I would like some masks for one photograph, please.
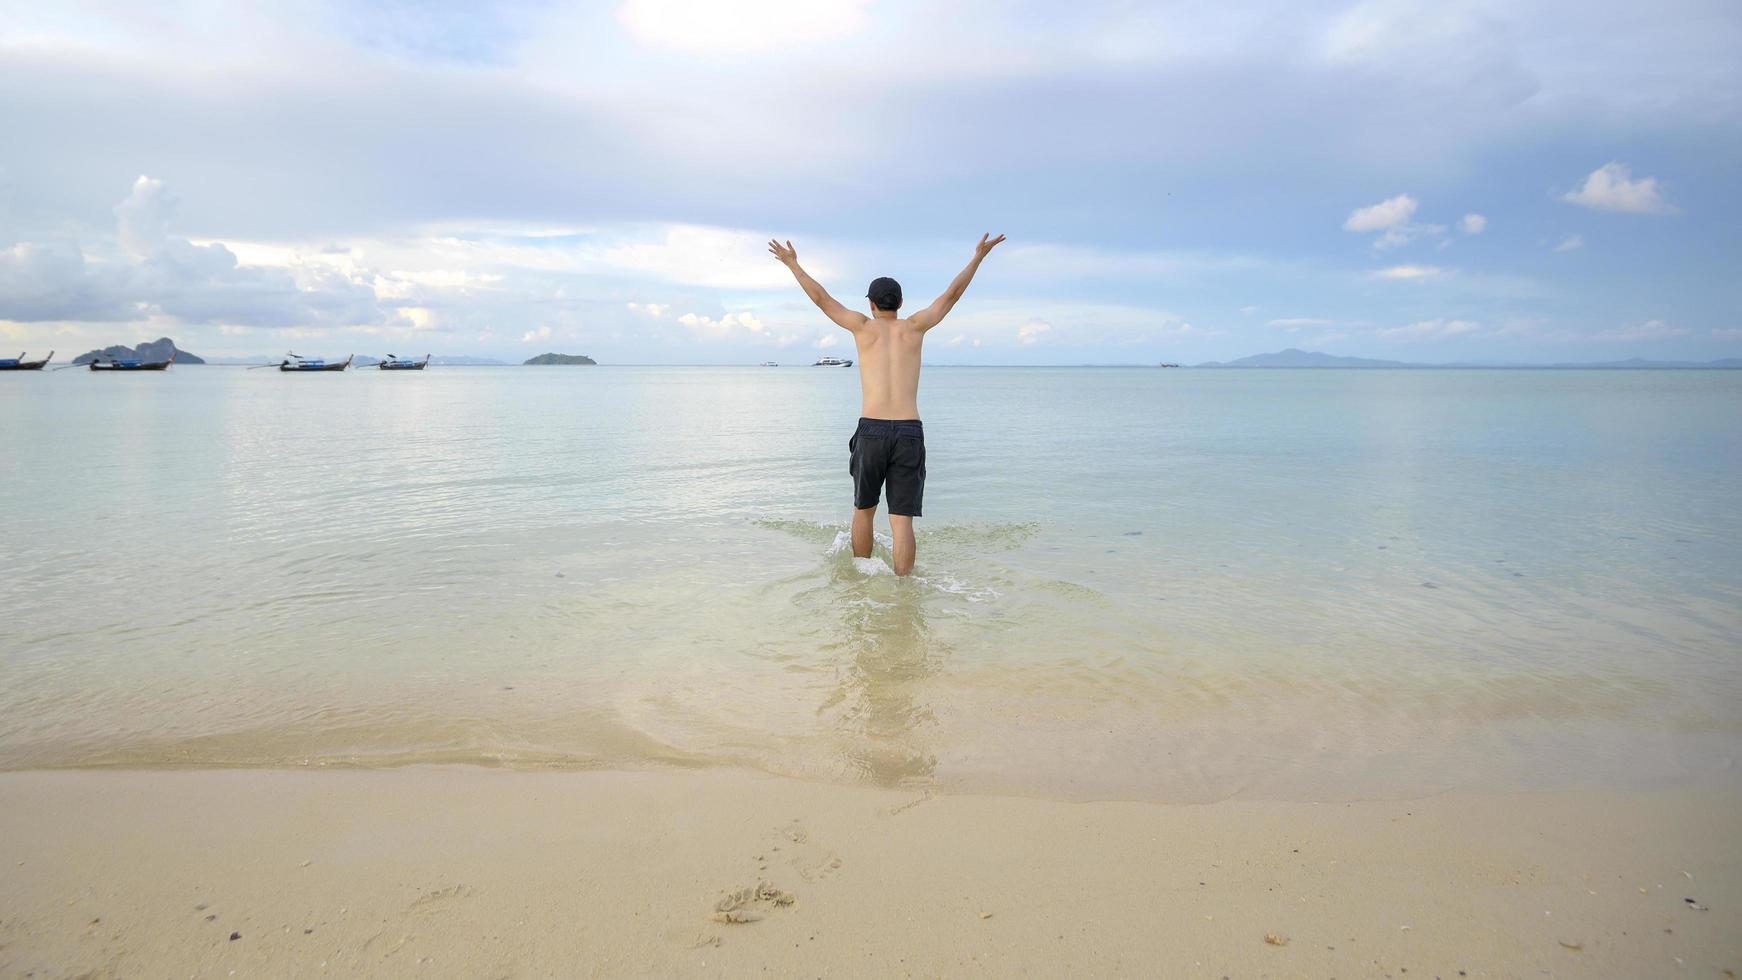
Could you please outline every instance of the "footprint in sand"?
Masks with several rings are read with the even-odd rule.
[[[407,907],[407,913],[423,915],[438,913],[454,903],[472,894],[473,889],[466,885],[461,884],[429,892],[412,901]]]
[[[711,921],[726,924],[745,924],[763,919],[766,909],[790,907],[797,901],[794,895],[763,880],[756,887],[738,889],[719,899],[709,917]]]
[[[807,882],[820,882],[831,876],[842,867],[843,862],[835,852],[812,840],[810,833],[798,819],[774,829],[774,843],[765,852],[754,855],[757,871],[765,871],[777,854]],[[762,879],[755,887],[738,888],[718,899],[708,917],[712,922],[731,925],[746,924],[761,920],[774,911],[796,905],[796,896]],[[698,945],[717,945],[718,937],[704,933],[698,939]]]
[[[840,869],[842,861],[835,852],[812,840],[810,834],[797,820],[778,829],[778,836],[787,842],[787,862],[805,881],[815,883],[826,879]]]
[[[842,865],[841,859],[833,852],[828,852],[808,862],[802,862],[798,859],[794,859],[793,864],[802,878],[808,882],[820,882],[833,875]]]

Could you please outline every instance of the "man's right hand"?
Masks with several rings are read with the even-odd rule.
[[[994,247],[1005,240],[1003,233],[992,239],[988,233],[983,235],[981,240],[976,246],[976,257],[982,259],[987,256]]]
[[[783,245],[779,240],[771,240],[768,244],[770,253],[783,263],[789,266],[796,264],[796,251],[789,240]]]

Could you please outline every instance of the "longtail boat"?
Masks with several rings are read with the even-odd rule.
[[[0,359],[0,371],[12,371],[41,370],[52,358],[54,353],[52,349],[48,356],[40,360],[34,361],[25,361],[25,353],[21,353],[17,358],[6,358]]]
[[[342,361],[328,362],[324,360],[304,358],[292,353],[277,366],[281,372],[318,372],[345,371],[351,363],[353,354]]]
[[[431,355],[426,354],[425,358],[421,361],[409,359],[401,359],[390,353],[386,360],[380,361],[376,366],[381,370],[423,370],[429,363]]]
[[[112,358],[108,361],[92,360],[88,365],[91,371],[165,371],[175,359],[173,352],[170,357],[161,361],[147,362],[136,359],[128,359]]]

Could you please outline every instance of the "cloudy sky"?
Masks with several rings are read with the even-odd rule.
[[[1733,0],[1223,4],[1026,0],[620,0],[475,3],[0,0],[0,345],[65,353],[168,334],[199,355],[472,353],[516,360],[552,349],[619,363],[792,363],[847,346],[762,248],[769,236],[792,239],[804,264],[851,306],[873,276],[894,275],[918,303],[942,290],[984,230],[1010,236],[930,343],[936,361],[987,364],[1197,362],[1289,347],[1412,360],[1742,356],[1742,7]]]

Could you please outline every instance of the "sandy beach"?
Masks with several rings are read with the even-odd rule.
[[[566,773],[426,768],[382,771],[20,771],[0,775],[0,968],[3,976],[378,976],[1109,975],[1390,977],[1649,976],[1726,977],[1742,969],[1742,800],[1729,790],[1461,795],[1379,802],[1069,803],[814,784],[735,771]]]

